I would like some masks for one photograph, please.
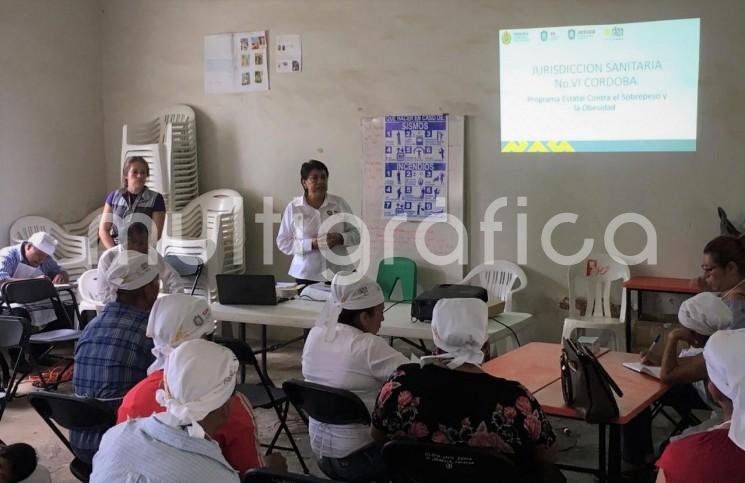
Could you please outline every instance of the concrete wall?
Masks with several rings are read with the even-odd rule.
[[[18,218],[25,215],[42,215],[60,223],[79,220],[102,203],[105,195],[104,173],[105,169],[101,85],[101,9],[99,0],[50,1],[34,0],[0,0],[0,194],[0,246],[7,245],[9,226]]]
[[[704,242],[718,233],[714,207],[722,204],[740,223],[745,215],[742,184],[745,172],[740,153],[745,129],[742,57],[745,49],[741,1],[723,0],[702,3],[697,0],[626,1],[571,1],[443,0],[413,1],[321,0],[206,1],[103,0],[102,52],[107,176],[108,188],[117,184],[122,123],[146,121],[163,106],[187,102],[197,110],[200,148],[200,189],[233,188],[245,195],[247,214],[247,259],[250,271],[285,274],[290,260],[277,254],[274,267],[261,267],[261,231],[252,221],[263,196],[273,196],[277,212],[300,191],[298,177],[299,163],[314,156],[330,165],[332,191],[345,197],[357,212],[361,206],[359,118],[386,114],[447,112],[468,115],[466,138],[466,225],[470,231],[470,266],[483,261],[483,236],[478,230],[486,206],[500,196],[510,196],[510,207],[498,212],[505,232],[497,235],[495,258],[516,259],[516,213],[528,214],[528,289],[517,296],[516,308],[531,311],[540,318],[546,338],[557,335],[563,315],[556,304],[566,293],[565,268],[549,261],[540,248],[540,232],[552,215],[565,211],[579,214],[577,225],[563,225],[554,233],[554,245],[566,254],[578,250],[583,238],[594,238],[601,251],[604,228],[613,217],[624,212],[639,212],[654,222],[659,238],[659,265],[634,267],[632,273],[688,276],[696,272]],[[702,18],[698,146],[696,153],[663,153],[502,155],[497,148],[499,130],[498,29],[505,28],[612,23],[690,17]],[[236,95],[205,96],[203,86],[203,39],[206,34],[269,29],[270,48],[277,34],[300,33],[303,41],[303,72],[296,75],[271,74],[271,91]],[[639,251],[645,238],[639,227],[627,226],[618,233],[617,244],[628,253]],[[515,196],[528,196],[528,208],[516,208]]]

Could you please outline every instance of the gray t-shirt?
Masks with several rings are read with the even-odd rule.
[[[733,314],[733,324],[731,329],[740,329],[745,328],[745,299],[731,299],[722,301],[732,310]]]

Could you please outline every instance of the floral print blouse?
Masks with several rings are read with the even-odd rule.
[[[531,393],[518,382],[502,379],[483,373],[469,373],[452,370],[434,365],[405,364],[399,367],[381,388],[372,417],[372,425],[392,439],[408,438],[437,443],[493,448],[500,452],[527,460],[535,447],[550,447],[556,438],[551,426],[540,406]]]

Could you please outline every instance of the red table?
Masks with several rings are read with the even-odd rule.
[[[701,292],[697,287],[692,286],[689,279],[658,277],[634,277],[623,283],[626,294],[626,309],[625,318],[626,340],[626,351],[630,352],[632,339],[631,320],[631,292],[635,290],[638,294],[637,319],[640,318],[642,311],[642,297],[644,292],[684,294],[694,295]]]
[[[639,356],[635,354],[609,351],[599,353],[598,360],[622,390],[623,397],[616,397],[619,408],[619,417],[598,425],[599,433],[599,457],[598,470],[559,464],[566,470],[597,473],[602,483],[608,478],[615,479],[620,476],[621,464],[621,426],[627,423],[657,400],[668,390],[669,386],[654,378],[633,371],[622,366],[623,362],[639,361]],[[484,364],[481,369],[492,375],[521,382],[532,392],[541,405],[545,413],[553,416],[577,419],[583,419],[574,408],[565,405],[561,388],[559,361],[561,344],[530,343]],[[606,425],[610,428],[607,466],[605,437]]]

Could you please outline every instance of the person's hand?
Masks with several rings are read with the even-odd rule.
[[[641,365],[654,366],[660,366],[660,361],[650,352],[643,351],[640,353],[641,361]]]
[[[61,272],[54,276],[55,277],[51,281],[55,284],[63,284],[67,283],[69,279],[67,274],[65,272]]]
[[[329,248],[333,248],[334,246],[343,244],[343,239],[342,235],[338,233],[332,232],[333,233],[328,233],[326,236],[326,243]]]
[[[265,467],[271,470],[286,473],[287,471],[287,463],[285,457],[278,453],[270,453],[272,454],[264,455],[263,458],[265,463]]]
[[[677,328],[671,331],[668,337],[671,340],[683,341],[693,345],[696,343],[696,333],[689,329],[681,327],[682,328]]]
[[[711,287],[709,285],[706,281],[704,276],[697,276],[689,281],[689,286],[695,289],[702,291],[710,291]]]

